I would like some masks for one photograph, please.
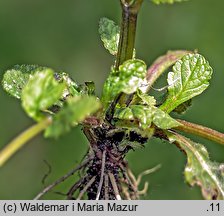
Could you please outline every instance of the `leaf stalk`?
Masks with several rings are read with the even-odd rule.
[[[52,123],[52,119],[48,117],[36,124],[32,126],[23,132],[9,143],[0,153],[0,167],[17,151],[30,140],[41,132],[45,129]]]
[[[214,141],[220,144],[223,144],[224,146],[224,133],[222,133],[207,127],[193,123],[178,119],[177,121],[181,123],[181,125],[175,128],[175,129],[189,133],[200,136],[209,140]]]

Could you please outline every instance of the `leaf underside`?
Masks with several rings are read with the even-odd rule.
[[[31,76],[37,71],[41,71],[45,68],[35,65],[15,65],[14,67],[8,70],[4,73],[3,79],[2,81],[3,89],[12,96],[18,99],[22,98],[21,97],[21,93],[24,87],[27,83]]]
[[[167,132],[168,137],[170,141],[175,143],[186,153],[187,159],[187,164],[185,168],[185,173],[184,171],[186,182],[192,186],[197,185],[201,187],[202,194],[205,199],[224,199],[224,164],[222,164],[210,161],[208,153],[206,149],[203,145],[196,143],[187,138],[183,137],[183,136],[173,132]]]

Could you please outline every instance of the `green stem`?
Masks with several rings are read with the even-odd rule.
[[[119,0],[121,1],[122,11],[122,20],[120,34],[119,44],[117,57],[116,62],[115,69],[118,70],[119,66],[125,61],[129,59],[132,59],[133,55],[135,40],[136,31],[137,17],[140,8],[143,1],[144,0]]]
[[[34,137],[49,126],[52,122],[52,120],[51,118],[47,118],[43,120],[35,125],[34,125],[23,132],[9,143],[0,153],[0,167],[17,151],[25,144]]]
[[[137,18],[138,13],[143,1],[144,0],[120,0],[122,9],[122,20],[120,34],[118,50],[118,52],[115,65],[115,70],[119,71],[119,66],[125,61],[133,58],[134,47],[135,41],[136,30]],[[126,96],[122,93],[121,94],[117,96],[117,97],[107,110],[106,113],[106,118],[109,123],[111,123],[111,119],[113,118],[114,110],[115,107],[118,102],[125,99]]]
[[[179,126],[176,128],[175,129],[183,131],[189,133],[197,135],[202,137],[216,142],[222,144],[224,144],[224,134],[220,132],[214,130],[207,127],[193,123],[188,122],[183,120],[176,120],[181,123],[181,126]]]

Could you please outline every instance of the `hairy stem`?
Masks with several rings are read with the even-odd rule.
[[[138,12],[140,8],[143,1],[144,0],[136,0],[132,1],[128,0],[121,0],[122,12],[122,18],[120,35],[118,51],[116,62],[115,69],[118,70],[119,66],[125,61],[132,58],[133,56],[134,47],[136,31],[137,18]]]
[[[47,118],[43,120],[35,125],[34,125],[23,132],[9,143],[0,153],[0,167],[17,151],[30,140],[41,132],[45,129],[52,123],[52,119],[51,118]]]
[[[216,142],[222,144],[224,144],[224,134],[220,132],[214,130],[204,126],[189,122],[182,120],[176,120],[182,124],[174,129],[183,131],[189,133],[197,135],[202,137]]]

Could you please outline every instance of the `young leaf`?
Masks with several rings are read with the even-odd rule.
[[[199,54],[187,54],[173,66],[173,72],[169,72],[168,77],[168,85],[169,83],[168,91],[168,95],[166,100],[160,108],[168,113],[175,109],[179,105],[200,94],[209,86],[209,81],[211,78],[212,73],[212,69],[209,64],[204,57]]]
[[[55,78],[54,76],[54,72],[50,69],[44,69],[44,70],[36,72],[29,80],[22,92],[21,98],[22,100],[22,106],[29,116],[38,121],[42,119],[43,117],[42,111],[46,110],[48,108],[58,101],[61,97],[65,88],[65,84],[63,83],[58,83]]]
[[[102,100],[107,108],[108,104],[112,102],[118,94],[123,93],[127,94],[131,94],[135,92],[139,89],[143,91],[144,92],[145,91],[146,83],[145,74],[146,76],[146,66],[144,62],[140,60],[136,59],[132,59],[125,62],[119,67],[119,71],[118,72],[114,71],[112,71],[105,83],[104,86]]]
[[[102,40],[104,44],[104,46],[112,55],[116,55],[118,50],[119,37],[120,31],[119,27],[113,22],[115,21],[109,20],[110,19],[103,17],[105,18],[101,18],[99,24],[99,32]]]
[[[41,71],[45,68],[35,65],[15,65],[14,67],[6,71],[3,77],[2,85],[3,85],[4,90],[12,96],[18,99],[22,98],[21,97],[21,93],[24,87],[27,83],[31,76],[37,71]]]
[[[148,83],[148,89],[152,88],[151,87],[155,82],[161,75],[164,72],[170,67],[178,60],[180,59],[185,55],[189,53],[191,53],[191,51],[183,50],[176,50],[174,51],[168,51],[165,55],[161,56],[155,60],[149,68],[147,72],[146,78]]]
[[[157,5],[162,3],[163,4],[167,4],[165,3],[169,4],[172,4],[176,2],[180,2],[189,1],[187,0],[151,0],[153,3],[157,4]]]
[[[70,131],[71,127],[76,125],[84,120],[85,120],[85,118],[94,113],[99,109],[101,105],[99,101],[96,97],[83,95],[84,96],[78,96],[71,98],[68,99],[65,104],[62,110],[57,113],[54,117],[53,119],[53,123],[46,129],[45,133],[45,137],[52,137],[56,138],[69,131]]]
[[[169,115],[158,108],[154,106],[133,105],[129,106],[131,107],[123,108],[117,108],[115,111],[114,118],[119,120],[123,120],[127,121],[127,128],[131,125],[133,125],[133,121],[136,121],[136,127],[140,127],[144,130],[150,127],[152,122],[153,123],[158,127],[162,129],[168,129],[179,126],[180,124],[174,119],[169,116]]]
[[[154,97],[144,93],[140,90],[138,90],[136,95],[136,98],[139,98],[137,99],[140,104],[151,106],[155,106],[156,105],[156,101]],[[134,97],[134,101],[136,104],[136,101]]]
[[[224,199],[224,164],[220,164],[215,162],[210,161],[208,153],[206,149],[203,145],[196,143],[176,133],[172,132],[167,133],[170,142],[174,142],[186,153],[187,159],[187,164],[185,170],[185,178],[188,183],[192,186],[197,185],[201,187],[202,193],[205,199]]]

